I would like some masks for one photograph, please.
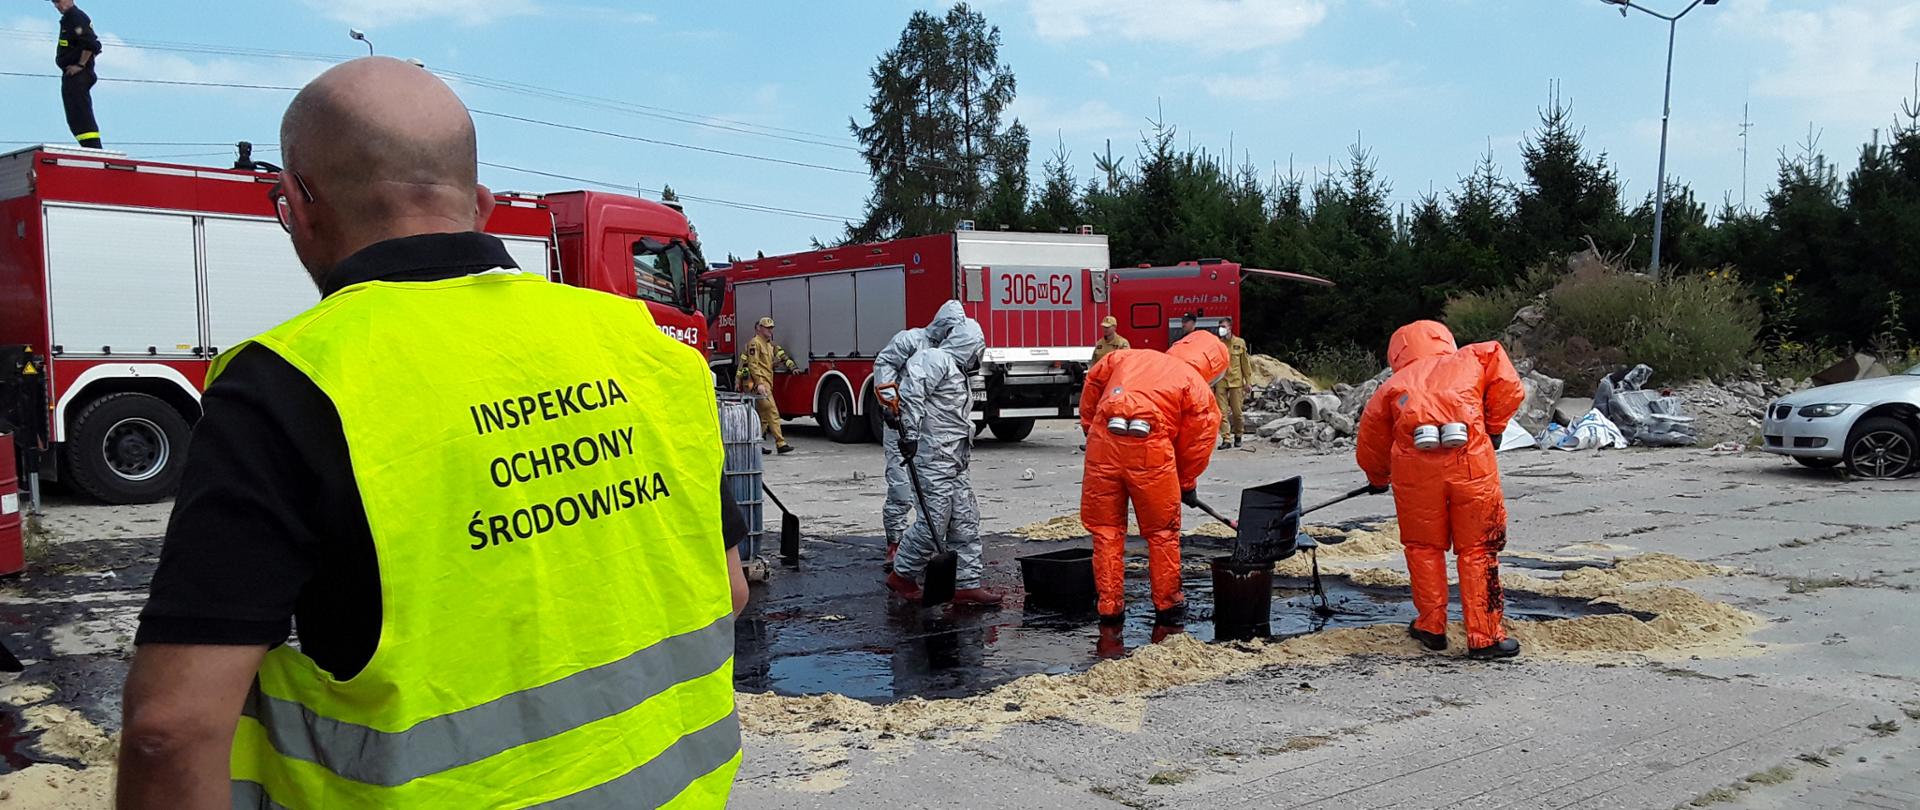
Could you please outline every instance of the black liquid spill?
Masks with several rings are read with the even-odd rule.
[[[1155,626],[1146,571],[1128,571],[1126,622],[1103,628],[1091,614],[1072,615],[1024,609],[1015,556],[1075,545],[1027,543],[1001,538],[987,539],[987,585],[1005,590],[1008,604],[1000,610],[948,608],[923,609],[890,596],[881,583],[879,541],[862,537],[808,542],[809,557],[798,570],[779,570],[767,586],[756,589],[754,601],[737,625],[735,679],[739,689],[794,695],[835,693],[880,704],[908,697],[945,698],[978,694],[1025,675],[1077,672],[1178,631],[1203,641],[1215,641],[1213,586],[1208,572],[1190,573],[1183,577],[1189,615],[1180,630]],[[1276,577],[1266,636],[1288,638],[1332,628],[1409,623],[1415,614],[1406,589],[1358,585],[1343,577],[1323,577],[1328,611],[1320,611],[1308,578]],[[1506,616],[1522,620],[1558,619],[1621,612],[1617,607],[1508,590]],[[1185,557],[1190,563],[1211,556],[1201,544],[1189,542]],[[1257,628],[1239,628],[1224,635],[1242,638]]]

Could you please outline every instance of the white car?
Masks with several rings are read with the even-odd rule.
[[[1768,406],[1763,427],[1764,451],[1789,456],[1807,467],[1822,469],[1846,464],[1850,472],[1862,478],[1887,479],[1920,471],[1920,365],[1902,374],[1822,386],[1787,396]]]

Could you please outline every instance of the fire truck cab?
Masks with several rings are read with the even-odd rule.
[[[1182,317],[1191,314],[1197,319],[1196,329],[1215,331],[1223,319],[1231,319],[1235,335],[1241,334],[1242,287],[1248,278],[1270,278],[1322,286],[1334,286],[1330,280],[1297,273],[1250,268],[1223,259],[1203,259],[1170,266],[1117,268],[1109,272],[1111,306],[1118,321],[1117,331],[1136,349],[1165,350],[1186,334],[1182,328]]]
[[[42,146],[0,155],[0,422],[17,434],[23,473],[38,473],[111,503],[151,502],[171,495],[180,474],[208,366],[217,354],[291,317],[318,301],[318,293],[274,215],[267,193],[279,179],[275,173],[132,160],[116,152]],[[694,309],[694,281],[704,268],[696,236],[682,213],[667,206],[616,194],[578,191],[547,195],[501,194],[486,230],[501,238],[519,266],[560,282],[646,300],[661,329],[692,346],[704,345],[704,321]]]

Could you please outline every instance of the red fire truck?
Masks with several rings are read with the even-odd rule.
[[[1333,287],[1332,281],[1304,274],[1251,268],[1220,259],[1204,259],[1163,267],[1116,268],[1108,273],[1112,310],[1119,322],[1118,331],[1134,348],[1165,350],[1182,336],[1181,322],[1184,315],[1194,314],[1199,329],[1215,330],[1223,318],[1231,318],[1234,331],[1239,335],[1244,327],[1241,317],[1241,287],[1248,278],[1268,278]]]
[[[37,146],[0,157],[0,416],[40,461],[22,457],[29,469],[111,503],[149,502],[169,495],[178,480],[207,367],[215,355],[311,306],[318,296],[267,201],[276,173],[131,160],[113,152]],[[661,329],[692,346],[705,346],[704,319],[695,311],[693,282],[705,268],[696,237],[683,213],[669,206],[615,194],[576,191],[544,195],[502,193],[486,229],[501,238],[522,269],[544,272],[555,281],[647,300]]]
[[[878,435],[879,417],[871,382],[874,357],[900,329],[927,324],[943,302],[957,299],[982,326],[989,346],[976,382],[976,419],[1003,441],[1024,440],[1038,419],[1075,417],[1080,384],[1103,318],[1108,315],[1108,239],[1084,227],[1080,233],[1036,233],[970,230],[955,232],[742,261],[708,274],[701,285],[715,340],[711,357],[723,386],[734,378],[737,354],[751,337],[754,322],[770,314],[777,322],[775,338],[800,365],[796,373],[775,375],[774,400],[785,418],[814,417],[832,440],[857,443]]]

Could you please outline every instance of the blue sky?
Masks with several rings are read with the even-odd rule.
[[[1323,171],[1357,141],[1372,149],[1397,203],[1452,186],[1488,146],[1509,178],[1519,176],[1519,145],[1556,79],[1594,147],[1606,149],[1636,200],[1654,186],[1665,24],[1636,13],[1628,18],[1593,0],[987,0],[976,4],[1004,34],[1003,57],[1016,71],[1020,91],[1013,110],[1033,131],[1035,167],[1062,138],[1082,179],[1109,138],[1116,154],[1131,155],[1156,110],[1196,146],[1233,150],[1265,168]],[[846,129],[869,95],[868,70],[914,8],[946,6],[876,1],[617,3],[606,0],[291,0],[273,3],[85,0],[107,42],[102,76],[295,86],[325,68],[325,62],[207,52],[246,49],[352,57],[365,48],[347,37],[348,26],[363,28],[383,54],[420,58],[430,67],[670,110],[649,114],[453,82],[469,106],[594,129],[829,168],[755,160],[484,117],[478,121],[483,161],[561,174],[830,217],[859,215],[868,187],[861,165]],[[1886,128],[1912,91],[1920,47],[1920,0],[1725,0],[1697,10],[1680,27],[1670,168],[1712,204],[1741,189],[1740,126],[1743,102],[1752,106],[1750,200],[1758,206],[1778,154],[1817,133],[1825,150],[1845,168],[1875,127]],[[95,95],[107,143],[274,141],[285,92],[103,84]],[[840,232],[831,220],[689,201],[709,254],[789,251]],[[0,76],[0,140],[67,140],[53,81]],[[40,0],[9,0],[0,11],[0,70],[50,75],[54,12]],[[580,184],[488,168],[482,179],[498,189],[557,191]],[[135,154],[218,164],[220,147],[127,146]],[[1640,0],[1654,8],[1677,11],[1687,0]],[[174,50],[113,46],[117,40]]]

